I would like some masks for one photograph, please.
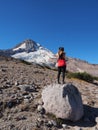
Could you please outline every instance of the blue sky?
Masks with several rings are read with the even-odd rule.
[[[78,58],[82,60],[88,61],[90,63],[94,64],[98,64],[98,0],[0,0],[0,49],[8,49],[13,47],[17,44],[27,39],[31,39],[39,43],[43,46],[55,53],[58,51],[58,47],[63,46],[65,49],[66,53],[68,57]]]

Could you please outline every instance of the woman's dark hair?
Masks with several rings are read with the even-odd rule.
[[[60,56],[59,54],[59,59],[64,59],[65,53],[63,52]]]
[[[59,50],[64,51],[64,47],[59,47]]]

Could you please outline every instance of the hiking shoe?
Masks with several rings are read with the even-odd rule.
[[[65,84],[67,82],[64,81],[61,83]]]

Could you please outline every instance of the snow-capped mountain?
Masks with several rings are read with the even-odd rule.
[[[17,45],[15,45],[17,46],[12,49],[14,51],[21,52],[25,51],[29,53],[30,52],[37,51],[40,47],[41,49],[41,45],[32,40],[28,39],[30,40],[26,40],[21,43]]]
[[[17,47],[12,48],[12,52],[14,52],[10,55],[15,58],[24,60],[32,63],[33,62],[40,64],[47,64],[49,65],[54,63],[50,62],[50,59],[54,59],[55,57],[55,55],[49,50],[43,47],[38,43],[34,42],[36,41],[30,40],[26,40],[24,41],[16,46]]]

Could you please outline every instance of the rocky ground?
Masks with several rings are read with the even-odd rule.
[[[41,93],[44,87],[48,85],[56,82],[57,71],[46,68],[36,65],[30,65],[24,62],[18,61],[20,60],[15,60],[11,58],[8,58],[0,57],[0,130],[68,130],[98,130],[98,87],[97,85],[88,83],[81,80],[75,79],[70,79],[66,78],[66,83],[70,82],[76,86],[80,92],[82,97],[84,108],[84,115],[82,119],[76,122],[67,121],[65,120],[57,119],[52,115],[49,114],[45,114],[44,110],[42,107]]]

